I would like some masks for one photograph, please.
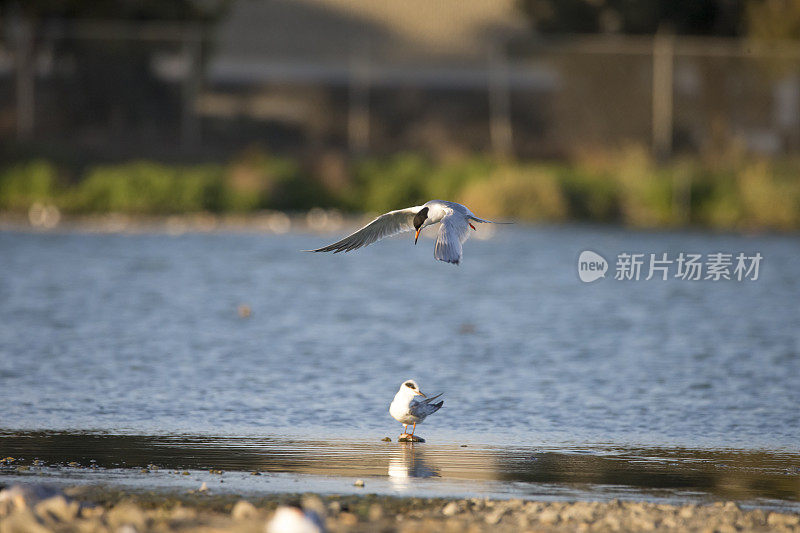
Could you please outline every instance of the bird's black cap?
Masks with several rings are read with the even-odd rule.
[[[429,209],[428,207],[423,207],[415,216],[413,222],[414,228],[419,229],[427,218],[427,216]]]

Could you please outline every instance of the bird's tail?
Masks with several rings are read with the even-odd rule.
[[[442,400],[437,403],[432,403],[435,399],[439,398],[443,393],[441,393],[429,398],[423,401],[428,404],[434,409],[430,412],[432,413],[437,411],[443,406],[444,400]]]
[[[440,397],[444,393],[440,393],[432,397],[427,398],[423,401],[426,403],[430,403],[429,404],[434,400]]]
[[[473,215],[469,217],[469,218],[474,221],[481,223],[502,224],[513,224],[513,222],[500,222],[483,219],[480,218]]]

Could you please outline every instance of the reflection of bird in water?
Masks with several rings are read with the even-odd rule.
[[[431,403],[441,395],[441,393],[433,397],[429,398],[421,392],[417,384],[414,380],[407,380],[401,385],[392,402],[389,409],[391,416],[403,424],[404,431],[400,438],[414,440],[414,432],[417,424],[423,422],[427,416],[439,410],[443,406],[443,401],[436,403]],[[412,433],[408,434],[406,426],[413,423]],[[421,396],[426,399],[420,401],[414,397]]]
[[[392,484],[399,488],[403,488],[407,487],[409,478],[423,478],[438,477],[439,473],[425,461],[423,452],[416,450],[413,443],[409,443],[400,445],[399,453],[390,458],[388,469],[388,475]]]
[[[462,245],[469,236],[469,228],[476,229],[472,222],[483,223],[495,223],[476,217],[465,205],[441,200],[431,200],[423,205],[392,211],[382,215],[352,234],[330,245],[310,251],[317,252],[347,252],[366,246],[386,237],[407,231],[416,230],[415,245],[422,228],[441,222],[434,249],[434,259],[459,265],[462,255]]]

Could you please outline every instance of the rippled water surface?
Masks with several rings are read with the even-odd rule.
[[[354,253],[331,255],[299,252],[331,241],[332,235],[189,234],[180,236],[0,233],[0,428],[11,434],[26,430],[95,430],[132,435],[187,435],[376,440],[399,434],[400,426],[387,414],[387,406],[401,381],[412,376],[430,393],[444,392],[445,407],[417,429],[430,444],[557,448],[584,445],[797,450],[800,437],[800,244],[795,237],[630,232],[605,228],[505,226],[490,241],[469,240],[463,264],[457,267],[433,261],[431,240],[390,239]],[[583,249],[597,250],[612,262],[619,252],[759,252],[764,256],[759,281],[614,281],[613,274],[590,285],[579,282],[575,260]],[[253,313],[242,319],[236,311],[240,303],[249,305]]]

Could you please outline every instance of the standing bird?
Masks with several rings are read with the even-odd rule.
[[[416,382],[412,379],[403,382],[394,398],[389,408],[389,412],[391,416],[404,425],[404,432],[400,436],[401,439],[406,439],[415,440],[414,433],[417,424],[425,420],[426,417],[440,409],[443,405],[443,400],[436,403],[431,403],[442,395],[441,393],[433,397],[428,398],[425,394],[421,392]],[[407,425],[413,424],[412,433],[407,433]],[[415,396],[421,396],[425,398],[424,400],[417,400]]]
[[[466,206],[454,202],[439,200],[432,200],[422,205],[388,212],[378,217],[365,226],[339,241],[324,247],[308,251],[317,252],[347,252],[366,246],[386,237],[407,231],[415,230],[415,245],[423,228],[441,222],[434,250],[434,259],[459,265],[462,255],[462,243],[466,241],[469,235],[468,228],[477,229],[471,222],[486,223],[498,223],[476,217]]]

